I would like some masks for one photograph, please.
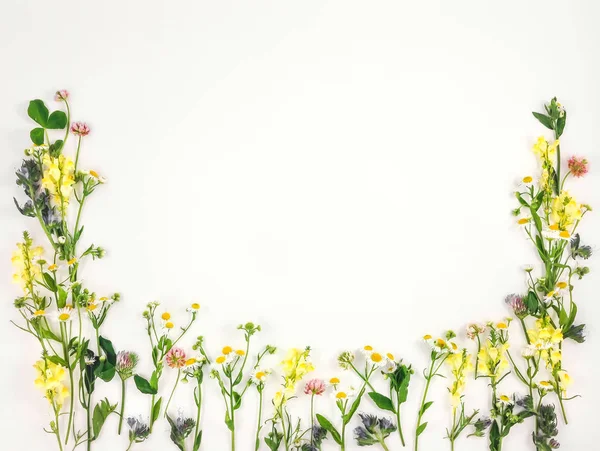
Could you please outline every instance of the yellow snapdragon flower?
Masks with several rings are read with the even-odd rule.
[[[36,262],[42,255],[44,251],[41,246],[33,246],[33,242],[26,233],[24,237],[25,239],[23,243],[17,243],[17,250],[14,251],[12,255],[11,261],[15,269],[15,272],[12,277],[14,282],[20,284],[26,294],[31,289],[36,277],[42,272],[39,266]]]
[[[51,157],[47,152],[42,159],[43,169],[42,186],[48,190],[55,205],[59,208],[63,214],[66,210],[71,196],[73,192],[73,186],[75,183],[75,177],[74,164],[73,160],[61,154],[58,158]]]
[[[478,363],[477,370],[482,375],[497,378],[503,374],[509,365],[506,353],[509,347],[509,343],[499,343],[495,345],[488,340],[481,348],[478,354]]]
[[[582,217],[582,208],[581,204],[577,203],[573,196],[567,191],[561,191],[560,195],[554,198],[552,202],[552,211],[551,218],[558,226],[558,230],[564,230]]]
[[[37,361],[34,366],[37,373],[37,376],[34,382],[35,386],[45,394],[44,397],[51,403],[55,403],[58,409],[64,404],[65,398],[69,396],[69,388],[62,383],[66,376],[66,369],[62,366],[45,359]]]
[[[283,373],[286,383],[291,382],[294,384],[301,380],[305,375],[314,370],[314,366],[309,359],[309,350],[302,350],[295,348],[289,350],[286,357],[282,362]]]
[[[555,158],[557,149],[560,143],[559,140],[555,140],[553,143],[549,143],[544,136],[540,136],[534,145],[532,151],[542,159],[552,164]]]
[[[450,369],[452,376],[452,384],[448,389],[450,393],[452,406],[455,408],[459,406],[466,384],[466,375],[472,371],[473,371],[472,356],[467,353],[466,348],[462,352],[449,354],[445,362]]]

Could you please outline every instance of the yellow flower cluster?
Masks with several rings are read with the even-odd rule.
[[[560,144],[559,140],[555,140],[553,143],[549,143],[544,136],[540,136],[536,142],[533,147],[533,152],[537,155],[543,160],[548,162],[552,165],[557,152],[557,148]]]
[[[526,357],[532,357],[538,353],[546,363],[547,367],[554,369],[559,369],[562,360],[562,356],[560,348],[560,344],[563,340],[563,334],[561,329],[556,329],[550,322],[548,318],[537,319],[534,328],[527,331],[530,343],[524,353]]]
[[[582,217],[582,206],[570,195],[568,191],[562,191],[559,196],[554,198],[552,204],[552,219],[558,227],[559,230],[564,230]]]
[[[62,382],[66,375],[66,369],[62,366],[45,359],[37,361],[34,366],[37,372],[37,377],[34,382],[36,387],[40,389],[51,404],[55,404],[57,409],[60,409],[66,399],[69,395],[69,389]]]
[[[297,348],[293,348],[288,351],[285,359],[281,362],[284,379],[283,390],[276,392],[274,399],[274,403],[276,406],[280,406],[286,402],[291,397],[295,394],[296,386],[302,379],[305,376],[310,372],[314,371],[314,366],[310,360],[310,349],[301,350]]]
[[[36,261],[44,252],[43,248],[40,246],[32,246],[32,242],[27,236],[24,243],[17,243],[18,249],[14,251],[11,260],[16,272],[12,276],[14,282],[21,285],[25,293],[31,290],[36,277],[42,272]]]
[[[509,343],[502,343],[500,342],[494,343],[488,339],[485,344],[481,348],[478,353],[478,361],[477,370],[480,375],[496,378],[501,377],[509,365],[506,353],[509,347]]]
[[[460,405],[460,401],[465,388],[466,380],[466,375],[473,370],[472,357],[464,348],[462,352],[451,354],[449,354],[446,360],[446,364],[449,366],[452,376],[452,384],[448,389],[451,396],[452,407],[457,407]]]
[[[74,161],[68,157],[61,155],[57,158],[52,157],[46,153],[43,157],[43,171],[42,186],[48,190],[51,195],[55,205],[59,208],[63,214],[66,210],[70,198],[73,192],[73,185],[75,184]]]

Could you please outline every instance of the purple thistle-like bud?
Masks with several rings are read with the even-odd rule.
[[[132,376],[135,368],[139,360],[138,354],[128,351],[120,351],[117,355],[116,364],[115,368],[120,377],[124,380]]]
[[[550,447],[553,449],[558,449],[560,447],[560,443],[556,440],[555,439],[551,439],[549,442]]]
[[[505,297],[505,301],[508,306],[512,309],[514,313],[517,317],[522,318],[527,315],[527,307],[526,307],[522,296],[517,294],[511,294]]]

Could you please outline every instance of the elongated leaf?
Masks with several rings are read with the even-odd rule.
[[[425,413],[425,412],[433,403],[433,401],[428,401],[430,402],[427,402],[423,405],[421,410],[420,413],[421,415]]]
[[[59,286],[58,289],[58,295],[57,304],[58,308],[62,308],[65,307],[68,295],[68,292],[63,288]]]
[[[202,430],[200,430],[198,434],[195,438],[193,446],[193,451],[198,451],[201,445],[202,439]]]
[[[35,128],[30,131],[30,137],[33,143],[38,146],[44,144],[44,129],[42,128]]]
[[[232,419],[230,418],[229,411],[226,411],[225,418],[225,420],[224,420],[229,430],[232,431],[234,430],[234,425]]]
[[[62,358],[58,356],[54,355],[52,356],[48,356],[47,359],[53,363],[60,365],[64,367],[67,367],[67,362]]]
[[[46,128],[49,114],[48,110],[43,101],[39,99],[34,100],[30,101],[27,112],[30,118],[43,127]]]
[[[348,424],[351,420],[359,406],[363,395],[365,391],[365,388],[363,387],[354,401],[351,406],[351,407],[347,413],[343,416],[343,420],[344,424]]]
[[[389,398],[376,392],[371,392],[367,394],[375,403],[380,409],[389,411],[395,413],[396,411],[393,404],[392,400]]]
[[[155,422],[158,418],[160,414],[161,407],[162,401],[162,397],[155,402],[155,403],[152,408],[152,418],[151,422]]]
[[[157,394],[157,389],[152,387],[150,383],[144,378],[136,374],[135,376],[134,374],[134,380],[135,384],[139,391],[145,394],[148,394],[153,395]]]
[[[63,341],[59,337],[50,330],[46,328],[41,328],[40,326],[39,333],[42,338],[51,339],[55,341],[59,342]],[[64,364],[62,362],[61,365],[66,366],[66,362],[62,359],[61,359]],[[53,356],[56,357],[58,356]]]
[[[53,111],[48,118],[46,128],[51,129],[64,129],[67,124],[67,117],[65,113],[61,111]]]
[[[44,281],[45,283],[48,287],[50,291],[55,292],[57,291],[57,286],[55,281],[51,274],[44,272],[43,275]]]
[[[540,113],[534,112],[533,111],[533,116],[543,125],[549,129],[554,131],[554,128],[552,118],[546,115]]]
[[[111,405],[106,397],[96,405],[94,409],[92,419],[92,423],[93,435],[94,439],[98,438],[101,430],[105,422],[109,415],[115,411],[117,405]]]
[[[332,424],[332,423],[323,416],[317,413],[316,417],[319,424],[322,427],[329,432],[336,443],[340,445],[342,444],[342,441],[340,433],[337,430]]]
[[[559,137],[563,134],[565,126],[566,126],[567,113],[565,110],[563,116],[558,118],[557,121],[556,132],[558,137]]]
[[[417,428],[416,435],[418,436],[422,434],[426,428],[428,423],[426,422],[422,424]]]
[[[106,360],[112,364],[112,365],[116,365],[116,354],[114,350],[114,347],[111,341],[107,339],[100,335],[99,340],[99,344],[101,348],[105,353],[106,357]]]

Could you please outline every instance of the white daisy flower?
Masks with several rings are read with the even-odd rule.
[[[62,322],[67,322],[72,320],[72,315],[73,309],[70,307],[63,307],[57,311],[57,319]]]
[[[251,378],[251,382],[256,385],[260,385],[260,384],[265,382],[268,376],[271,372],[271,370],[269,369],[260,369],[260,368],[255,370],[252,374]]]
[[[361,350],[361,351],[365,357],[369,358],[374,351],[373,347],[369,345],[365,345]]]
[[[198,303],[193,303],[185,310],[190,313],[198,312],[200,309],[200,304]]]

